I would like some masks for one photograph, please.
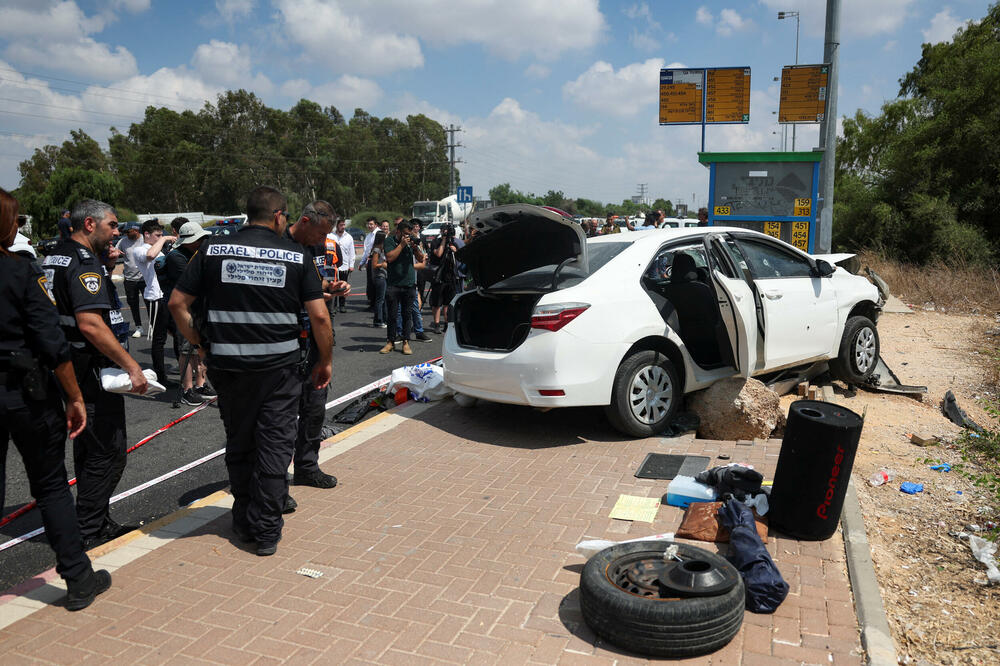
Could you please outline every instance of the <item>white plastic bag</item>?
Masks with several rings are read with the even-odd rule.
[[[392,395],[401,388],[408,388],[417,401],[424,402],[439,400],[452,395],[454,391],[445,385],[443,375],[443,367],[428,363],[406,366],[394,370],[391,374],[387,394]]]
[[[106,392],[139,395],[132,393],[132,382],[127,372],[118,368],[105,368],[100,370],[101,385]],[[151,396],[164,392],[166,390],[164,386],[158,382],[156,373],[150,369],[144,369],[142,374],[146,377],[148,386],[146,393],[140,395]]]
[[[969,535],[969,544],[973,554],[976,559],[986,566],[987,570],[988,584],[996,584],[1000,583],[1000,571],[994,558],[997,551],[997,544],[988,541],[976,535]]]
[[[621,541],[614,541],[599,539],[582,541],[575,546],[575,550],[587,559],[606,548],[622,543],[629,543],[639,541],[673,541],[675,536],[673,532],[668,532],[645,537]]]

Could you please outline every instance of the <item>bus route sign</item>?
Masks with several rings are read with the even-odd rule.
[[[825,117],[829,76],[829,64],[819,64],[817,65],[803,65],[785,66],[782,70],[779,106],[779,123],[789,124],[794,123],[821,123]]]

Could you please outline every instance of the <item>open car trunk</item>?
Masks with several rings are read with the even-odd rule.
[[[458,344],[464,347],[495,351],[511,351],[523,343],[531,329],[531,317],[533,309],[543,293],[498,293],[480,292],[464,294],[455,304],[455,328]]]

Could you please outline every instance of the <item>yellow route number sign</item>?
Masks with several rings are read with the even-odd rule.
[[[811,215],[811,198],[796,198],[793,213],[794,216],[798,216],[807,217]]]
[[[823,121],[826,111],[829,70],[829,64],[807,65],[785,66],[782,70],[778,117],[780,123],[818,123]]]
[[[808,251],[809,222],[805,221],[794,221],[792,224],[792,237],[791,244],[804,251]]]
[[[766,221],[764,224],[764,233],[771,236],[775,238],[780,238],[781,232],[781,223],[776,221]]]
[[[714,216],[727,216],[731,215],[731,206],[714,206]]]

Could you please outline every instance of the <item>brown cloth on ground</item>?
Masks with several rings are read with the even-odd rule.
[[[712,542],[730,542],[730,531],[720,523],[718,512],[723,502],[695,502],[688,506],[681,524],[675,534],[676,538],[684,538]],[[767,543],[768,529],[766,519],[760,516],[754,511],[755,525],[762,542]]]

